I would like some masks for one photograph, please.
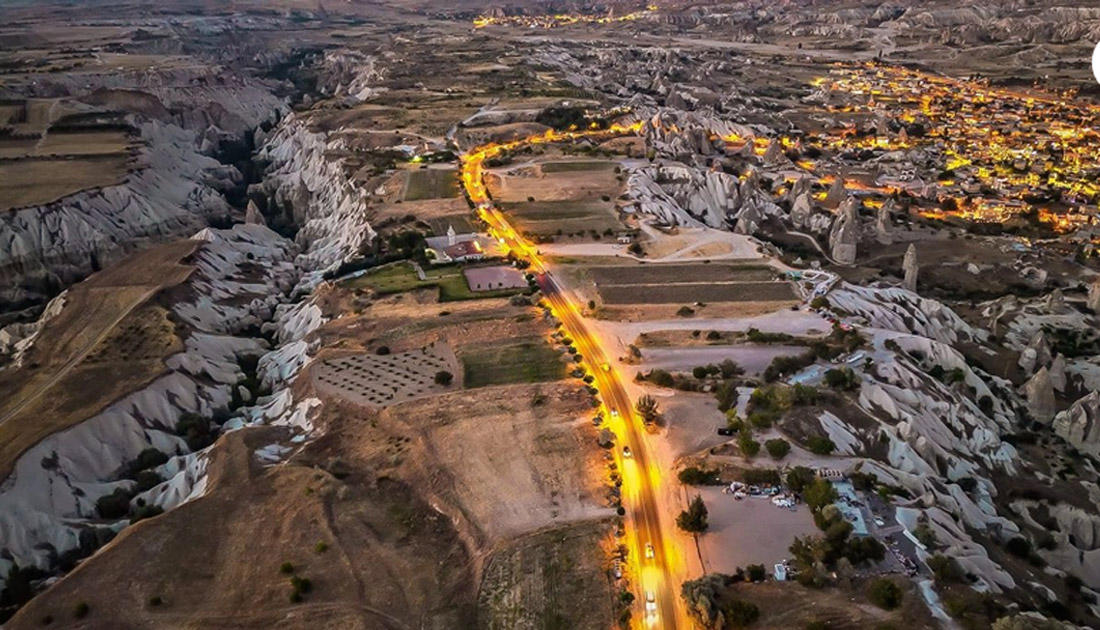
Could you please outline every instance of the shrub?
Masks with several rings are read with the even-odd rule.
[[[914,537],[922,544],[929,548],[936,546],[937,540],[934,532],[928,524],[924,523],[920,523],[914,528],[913,533]]]
[[[753,623],[759,618],[760,614],[758,607],[754,604],[741,600],[736,599],[729,602],[725,608],[725,617],[730,626],[734,628],[743,628]]]
[[[158,474],[150,470],[143,470],[136,474],[136,483],[135,490],[140,493],[148,490],[161,483],[164,479]]]
[[[738,440],[738,445],[743,456],[750,458],[755,457],[759,452],[761,448],[760,443],[753,439],[751,431],[746,429],[741,431]]]
[[[707,368],[703,366],[696,366],[692,372],[693,377],[701,380],[707,378],[709,375]]]
[[[964,583],[966,576],[965,572],[954,557],[935,554],[927,560],[927,564],[938,583]]]
[[[719,411],[727,412],[735,407],[739,397],[739,393],[735,384],[731,382],[727,381],[719,384],[715,391],[715,395]]]
[[[696,496],[689,505],[688,509],[681,512],[676,519],[677,525],[682,531],[693,533],[697,533],[704,532],[708,527],[708,511],[700,495]]]
[[[190,450],[195,451],[200,450],[210,445],[213,441],[213,435],[210,426],[210,421],[206,418],[200,415],[193,413],[185,413],[180,416],[176,428],[177,434],[184,438],[187,443]]]
[[[690,317],[694,315],[695,311],[691,308],[687,306],[682,306],[676,311],[676,315],[680,317]]]
[[[89,614],[90,610],[90,605],[86,602],[82,601],[77,603],[74,607],[73,614],[76,619],[81,619],[85,617]]]
[[[770,456],[775,459],[781,459],[787,455],[790,451],[790,445],[786,440],[779,438],[767,440],[764,446]]]
[[[302,577],[295,575],[290,578],[290,582],[294,590],[303,594],[308,593],[312,590],[312,584],[309,578]]]
[[[746,566],[746,579],[751,582],[761,582],[765,580],[766,576],[766,570],[763,564],[750,564]]]
[[[1021,536],[1017,536],[1007,541],[1004,548],[1010,553],[1018,557],[1027,558],[1031,555],[1032,549],[1030,542],[1025,538]]]
[[[279,572],[283,574],[290,574],[294,573],[295,569],[292,563],[288,562],[283,562],[279,568]]]
[[[837,492],[831,483],[823,478],[817,477],[805,487],[803,494],[803,499],[811,509],[816,512],[827,506],[836,502],[838,498]]]
[[[388,346],[383,345],[378,347],[375,351],[377,355],[388,355],[392,352]]]
[[[96,503],[96,509],[100,517],[106,519],[116,519],[124,517],[129,513],[131,496],[129,492],[121,488],[116,488],[112,493],[99,498]]]
[[[452,382],[454,377],[452,373],[448,371],[442,370],[435,373],[434,378],[434,382],[439,385],[445,386],[449,386]]]
[[[713,470],[702,469],[698,467],[692,466],[683,469],[678,474],[678,478],[680,482],[686,485],[711,485],[716,483],[717,471]]]
[[[164,512],[163,508],[158,505],[142,505],[134,510],[131,515],[131,525],[145,519],[160,515]]]
[[[857,389],[860,385],[860,378],[854,371],[849,368],[845,367],[843,368],[835,368],[827,370],[824,376],[826,384],[830,387],[834,389],[847,391]]]
[[[322,553],[326,552],[329,548],[329,544],[325,541],[318,541],[315,546],[314,549],[316,553]]]
[[[153,596],[148,599],[148,605],[151,607],[158,607],[163,605],[163,599],[159,596]]]
[[[807,439],[807,448],[816,455],[828,455],[834,452],[836,448],[835,444],[831,439],[819,436],[813,436]]]
[[[778,470],[769,468],[752,468],[741,471],[740,477],[743,482],[750,485],[770,485],[777,486],[780,482],[780,475]]]
[[[868,590],[868,597],[872,603],[885,610],[893,610],[899,607],[903,598],[903,592],[900,586],[888,579],[880,577],[872,580],[869,585]]]

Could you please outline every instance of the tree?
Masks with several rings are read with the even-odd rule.
[[[767,440],[764,446],[770,456],[775,459],[781,459],[787,455],[790,451],[790,445],[786,440],[779,438]]]
[[[746,580],[752,582],[761,582],[765,580],[766,576],[766,570],[763,564],[750,564],[746,566]]]
[[[695,533],[705,532],[708,527],[708,511],[700,495],[696,496],[689,505],[688,509],[681,512],[676,521],[679,528],[686,532]]]
[[[453,374],[448,371],[442,370],[435,373],[434,380],[436,384],[444,386],[448,386],[452,383],[453,379]]]
[[[718,409],[723,412],[727,412],[735,407],[738,401],[739,393],[736,386],[732,382],[726,381],[719,384],[715,391],[715,396],[717,401]]]
[[[816,477],[816,473],[810,468],[803,466],[797,466],[788,471],[785,481],[787,486],[792,492],[801,493],[807,486],[813,482]]]
[[[964,583],[966,576],[965,572],[954,557],[936,554],[927,559],[927,565],[932,571],[935,578],[938,583]]]
[[[680,482],[686,485],[704,485],[715,484],[717,477],[717,470],[704,469],[693,466],[682,469],[678,474],[678,478]]]
[[[658,404],[654,398],[648,394],[640,397],[636,403],[635,408],[637,412],[643,419],[646,424],[650,424],[655,422],[660,418],[660,414]]]
[[[826,506],[832,504],[838,499],[838,495],[832,484],[828,481],[819,477],[813,480],[805,489],[803,493],[803,498],[809,507],[814,511],[820,510]]]
[[[729,379],[744,374],[744,369],[738,364],[732,360],[727,358],[718,364],[719,372],[723,379]]]
[[[681,597],[685,603],[689,614],[700,627],[709,630],[716,630],[725,627],[725,613],[720,609],[721,595],[726,585],[726,577],[719,574],[707,574],[697,579],[685,581],[681,588]]]
[[[887,578],[882,577],[871,580],[868,589],[868,597],[872,603],[885,610],[894,610],[900,606],[903,598],[903,591],[896,583]]]

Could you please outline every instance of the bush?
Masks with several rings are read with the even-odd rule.
[[[861,382],[859,376],[849,368],[845,367],[843,368],[835,368],[827,370],[824,376],[826,384],[833,389],[848,391],[858,389]]]
[[[134,510],[131,515],[131,524],[162,514],[164,511],[162,507],[157,505],[143,505]]]
[[[375,351],[377,355],[383,356],[388,355],[392,352],[388,346],[383,345],[378,347]]]
[[[150,470],[143,470],[136,474],[136,484],[135,489],[138,493],[146,491],[156,486],[162,482],[163,478],[158,474]]]
[[[213,441],[213,434],[210,427],[210,421],[206,418],[200,415],[193,413],[185,413],[180,416],[176,428],[177,434],[184,438],[188,446],[191,451],[197,451],[210,445]]]
[[[872,603],[885,610],[894,610],[900,606],[903,598],[903,592],[900,586],[888,579],[880,577],[872,580],[868,588],[868,597]]]
[[[1032,554],[1032,547],[1029,541],[1025,538],[1021,536],[1016,536],[1005,543],[1005,549],[1010,553],[1018,557],[1027,558]]]
[[[767,575],[766,570],[763,564],[751,564],[746,566],[746,579],[751,582],[761,582],[765,580]]]
[[[90,611],[90,605],[86,602],[82,601],[77,603],[74,607],[74,617],[78,619],[82,619],[88,615]]]
[[[329,548],[329,544],[325,541],[320,541],[315,544],[314,549],[316,553],[322,553],[326,552]]]
[[[435,373],[434,378],[434,382],[439,385],[444,386],[449,386],[453,381],[454,376],[451,372],[442,370]]]
[[[290,583],[295,591],[303,594],[308,593],[312,590],[312,584],[309,578],[302,577],[295,575],[290,578]]]
[[[148,599],[148,605],[151,607],[158,607],[163,605],[163,599],[159,596],[153,596]]]
[[[833,453],[836,449],[836,445],[831,439],[819,436],[813,436],[807,439],[807,448],[816,455],[828,455]]]
[[[116,488],[112,493],[99,498],[96,503],[96,509],[100,517],[106,519],[118,519],[124,517],[129,513],[131,496],[129,492],[121,488]]]
[[[690,317],[694,315],[695,311],[691,308],[687,306],[682,306],[676,311],[676,315],[680,317]]]
[[[779,438],[767,440],[764,446],[770,456],[775,459],[781,459],[790,453],[790,445],[786,440]]]
[[[938,583],[964,583],[966,576],[965,572],[954,557],[946,556],[939,554],[935,554],[927,560],[927,564]]]
[[[746,429],[741,431],[738,440],[738,445],[742,455],[748,458],[752,458],[759,454],[761,447],[760,443],[753,439],[751,431]]]
[[[678,527],[685,532],[696,533],[704,532],[708,527],[708,511],[700,495],[696,495],[689,506],[687,510],[682,511],[678,516],[676,520]]]
[[[831,483],[825,479],[817,477],[805,487],[803,494],[803,499],[811,509],[816,512],[827,506],[836,502],[838,498],[837,492]]]
[[[758,607],[754,604],[736,599],[729,602],[725,609],[725,617],[729,625],[734,628],[743,628],[753,623],[759,618],[760,614]]]
[[[683,469],[679,472],[678,477],[679,481],[686,485],[715,485],[718,471],[712,470],[702,469],[698,467],[691,466]]]
[[[292,563],[288,562],[283,562],[279,568],[279,572],[283,574],[290,574],[294,573],[295,569]]]
[[[780,482],[780,474],[778,470],[769,468],[752,468],[741,471],[740,480],[749,485],[767,485],[778,486]]]

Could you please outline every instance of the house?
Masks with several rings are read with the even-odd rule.
[[[449,225],[445,236],[427,238],[427,253],[433,264],[441,264],[477,261],[495,255],[494,251],[490,251],[493,246],[492,240],[476,233],[457,234],[452,225]]]

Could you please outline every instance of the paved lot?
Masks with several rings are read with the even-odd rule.
[[[709,530],[699,538],[705,572],[732,573],[748,564],[764,564],[770,573],[773,564],[790,557],[789,548],[795,536],[813,535],[817,533],[809,508],[802,504],[792,509],[775,507],[768,498],[747,497],[737,502],[732,495],[723,494],[722,487],[707,487],[693,489],[702,495],[709,511]]]

